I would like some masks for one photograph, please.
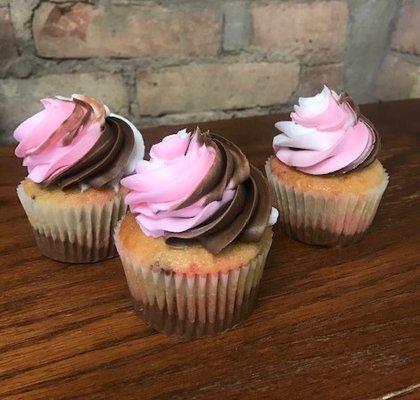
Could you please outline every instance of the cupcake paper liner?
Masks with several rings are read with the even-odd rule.
[[[91,204],[72,206],[58,204],[54,206],[33,199],[25,193],[22,183],[17,187],[17,193],[32,227],[37,244],[42,254],[57,261],[73,263],[85,263],[94,262],[113,257],[116,253],[113,237],[113,231],[118,221],[127,212],[123,194],[118,194],[103,205],[95,205]]]
[[[321,194],[313,192],[309,193],[279,181],[272,173],[268,160],[266,166],[266,173],[279,209],[279,221],[283,229],[288,235],[308,244],[328,246],[349,244],[359,241],[371,224],[383,194],[387,186],[389,178],[386,173],[380,184],[359,196],[350,194],[346,195]]]
[[[155,329],[169,335],[189,340],[212,335],[232,328],[240,323],[251,313],[257,296],[258,288],[268,253],[271,246],[271,240],[258,255],[247,264],[239,268],[226,272],[199,275],[195,274],[178,273],[142,264],[135,260],[124,250],[118,238],[119,227],[117,227],[115,237],[116,244],[125,272],[131,296],[135,309],[146,322]]]

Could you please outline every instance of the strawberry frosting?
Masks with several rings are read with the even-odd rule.
[[[298,103],[291,114],[291,121],[280,121],[275,124],[276,128],[282,132],[273,139],[273,147],[278,159],[284,163],[306,173],[314,175],[322,175],[340,172],[344,173],[354,169],[363,164],[365,166],[371,162],[372,154],[376,152],[379,142],[376,132],[368,120],[358,115],[358,110],[348,96],[340,96],[325,86],[323,90],[313,97],[299,98]]]
[[[75,107],[75,103],[53,98],[40,100],[45,109],[25,121],[14,131],[14,137],[19,143],[15,151],[16,156],[24,158],[23,165],[27,167],[28,171],[28,178],[37,183],[41,183],[48,178],[60,173],[62,169],[74,164],[88,153],[99,138],[101,134],[101,126],[98,120],[93,120],[89,122],[75,138],[71,145],[65,146],[59,146],[69,132],[64,130],[58,135],[54,135],[57,130],[70,116],[73,112]]]

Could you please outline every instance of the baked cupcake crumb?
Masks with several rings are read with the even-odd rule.
[[[365,193],[381,184],[386,174],[385,170],[380,162],[376,160],[368,167],[346,174],[334,176],[321,176],[311,175],[301,172],[294,168],[288,166],[277,158],[273,156],[269,161],[271,172],[282,182],[303,190],[308,190],[320,193],[325,193],[329,195],[354,194],[359,195]]]
[[[53,187],[45,188],[27,178],[22,182],[25,193],[33,199],[33,200],[47,202],[57,205],[63,205],[74,206],[80,204],[86,205],[87,204],[92,204],[99,205],[107,202],[115,197],[116,193],[124,195],[127,190],[120,185],[118,191],[116,191],[112,188],[108,186],[96,189],[92,188],[82,191],[79,188],[75,187],[64,190],[62,190],[55,186]]]
[[[128,213],[122,221],[118,235],[121,249],[127,252],[142,265],[152,266],[157,269],[161,269],[178,273],[195,274],[224,273],[247,264],[259,254],[266,247],[272,236],[272,232],[271,228],[267,228],[262,239],[258,242],[246,243],[237,240],[225,248],[218,254],[214,255],[199,244],[190,244],[185,247],[174,247],[166,244],[163,237],[157,238],[148,237],[141,230],[133,214]]]

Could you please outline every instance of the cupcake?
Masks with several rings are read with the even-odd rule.
[[[25,121],[14,131],[14,137],[19,143],[15,151],[16,156],[23,158],[23,165],[28,169],[28,175],[17,188],[17,193],[31,225],[39,249],[45,256],[62,262],[81,263],[93,262],[112,257],[116,254],[113,238],[113,233],[116,223],[127,212],[124,201],[125,189],[119,186],[120,179],[134,171],[136,163],[143,158],[144,148],[142,136],[132,123],[120,116],[113,114],[99,101],[83,95],[73,95],[71,99],[59,97],[41,100],[45,109]]]
[[[167,137],[150,149],[150,161],[143,161],[138,164],[135,174],[122,180],[122,185],[128,189],[126,200],[130,210],[116,229],[115,241],[125,272],[130,292],[135,308],[148,324],[157,330],[186,339],[192,339],[217,333],[232,328],[243,320],[252,310],[264,266],[272,241],[272,227],[277,217],[276,210],[272,209],[269,186],[263,174],[249,163],[237,146],[222,137],[200,132],[198,128],[193,134],[187,133],[185,129]]]
[[[370,121],[360,114],[359,109],[347,93],[337,94],[325,86],[315,97],[301,98],[291,114],[291,121],[276,122],[275,126],[281,133],[274,138],[273,145],[275,155],[266,162],[266,172],[279,206],[281,225],[285,232],[296,239],[309,244],[330,246],[347,244],[359,241],[371,224],[388,183],[388,176],[377,156],[380,145],[380,137]]]

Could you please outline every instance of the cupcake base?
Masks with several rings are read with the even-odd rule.
[[[81,244],[67,240],[62,240],[59,238],[54,238],[50,236],[47,236],[33,229],[34,236],[38,247],[42,254],[47,257],[60,262],[77,263],[89,263],[112,258],[116,255],[116,251],[114,241],[110,239],[103,247],[90,247],[85,244]]]
[[[201,258],[197,256],[206,250],[194,246],[190,251],[191,258],[185,253],[189,250],[175,250],[164,244],[163,238],[150,239],[141,232],[133,217],[129,213],[116,228],[115,243],[123,265],[131,297],[136,311],[148,324],[158,331],[186,340],[191,340],[216,334],[230,329],[239,324],[252,312],[258,292],[258,288],[272,240],[272,232],[268,230],[260,244],[251,246],[258,249],[251,258],[240,263],[234,268],[217,272],[217,268],[207,272],[197,273],[190,270],[180,271],[171,269],[162,262],[165,252],[182,258],[184,263],[199,268],[195,263]],[[237,248],[232,244],[234,250],[225,249],[226,253],[211,257],[232,261]],[[149,248],[153,248],[153,253],[160,261],[151,262]],[[126,241],[127,236],[137,247],[133,248]]]
[[[333,177],[309,177],[305,174],[286,166],[275,158],[270,158],[266,164],[266,172],[279,212],[279,219],[280,225],[285,233],[294,238],[307,244],[325,246],[346,245],[360,241],[370,226],[374,218],[382,196],[388,184],[388,176],[380,163],[377,161],[365,170],[351,174],[341,179]]]
[[[120,252],[132,299],[135,309],[145,322],[156,330],[185,340],[191,340],[216,334],[230,329],[238,325],[252,312],[258,291],[259,284],[268,250],[264,253],[258,256],[246,266],[225,273],[190,276],[186,274],[168,272],[164,270],[155,271],[150,267],[144,267],[132,262]]]
[[[116,256],[116,251],[114,243],[113,232],[118,220],[122,218],[126,212],[126,206],[124,202],[124,191],[120,190],[116,193],[113,189],[97,190],[89,190],[83,193],[77,190],[70,192],[64,192],[57,189],[51,190],[45,190],[35,183],[25,180],[17,187],[17,193],[31,225],[36,242],[42,254],[50,258],[61,262],[76,263],[91,263]]]
[[[150,305],[141,301],[131,297],[134,308],[136,311],[147,324],[156,330],[164,333],[170,336],[181,338],[185,340],[192,340],[218,334],[234,328],[239,325],[251,314],[256,302],[258,291],[258,287],[254,287],[251,291],[243,300],[241,304],[236,304],[232,312],[228,312],[226,316],[216,316],[215,321],[211,322],[209,320],[199,321],[201,320],[191,321],[188,319],[181,319],[177,313],[170,314],[166,306],[161,310],[156,304]]]
[[[281,224],[283,230],[287,235],[292,237],[301,242],[314,245],[330,247],[335,246],[343,246],[359,242],[364,237],[366,230],[352,235],[345,235],[333,232],[323,229],[300,226],[294,226],[287,222]]]

